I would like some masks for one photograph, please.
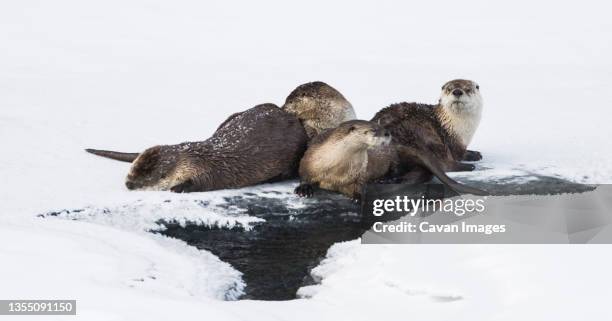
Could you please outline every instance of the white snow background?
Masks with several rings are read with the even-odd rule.
[[[194,212],[186,205],[177,211],[156,207],[164,198],[186,204],[191,200],[242,192],[228,191],[189,195],[154,192],[128,192],[122,184],[129,165],[85,154],[87,147],[137,152],[154,145],[206,139],[228,115],[268,101],[281,105],[291,90],[301,83],[320,79],[337,88],[352,102],[360,118],[369,119],[378,109],[397,101],[435,102],[443,82],[460,77],[478,81],[485,101],[484,116],[471,148],[484,152],[483,171],[469,175],[488,179],[518,171],[558,176],[584,183],[611,183],[612,32],[611,7],[607,1],[379,1],[235,1],[157,0],[57,1],[9,0],[0,2],[0,299],[78,299],[78,320],[164,320],[188,317],[212,320],[370,320],[374,319],[463,320],[555,320],[606,319],[612,286],[610,246],[367,246],[355,241],[332,246],[325,261],[312,272],[322,283],[298,291],[306,299],[280,302],[231,301],[244,287],[239,272],[209,253],[188,246],[183,242],[144,232],[159,217],[248,226],[255,219],[239,213],[229,217],[213,212]],[[100,205],[115,207],[143,201],[144,210],[109,221],[41,219],[34,216],[50,210]],[[72,320],[76,317],[43,318]],[[293,188],[285,182],[279,189]]]

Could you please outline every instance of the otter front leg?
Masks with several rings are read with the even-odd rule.
[[[198,186],[194,183],[192,179],[189,179],[184,182],[176,185],[170,188],[171,191],[177,193],[183,193],[198,192]]]
[[[402,180],[403,172],[399,167],[399,164],[393,164],[392,166],[391,164],[391,168],[383,177],[373,180],[372,184],[373,183],[378,184],[397,184],[402,183],[403,179]]]
[[[462,160],[465,161],[479,161],[483,158],[481,153],[477,151],[467,150],[466,151],[463,156]]]
[[[294,193],[301,197],[305,197],[309,198],[313,196],[314,194],[315,186],[312,184],[305,183],[301,183],[294,189]]]
[[[401,176],[397,175],[390,175],[376,180],[375,179],[374,183],[379,184],[398,184],[403,182],[403,180]]]
[[[339,192],[346,196],[351,198],[353,201],[358,202],[360,201],[362,197],[362,193],[365,186],[364,184],[356,183],[352,184],[350,184],[342,186],[338,189]]]

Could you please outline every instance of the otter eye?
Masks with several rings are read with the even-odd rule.
[[[479,85],[476,85],[476,89],[480,90],[478,89],[480,89]]]
[[[354,128],[356,127],[352,126],[347,130],[350,132],[354,131],[356,129]]]

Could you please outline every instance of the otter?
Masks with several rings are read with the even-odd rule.
[[[426,150],[441,162],[443,171],[470,171],[476,169],[473,164],[462,163],[461,161],[477,161],[482,159],[481,153],[467,149],[481,118],[482,102],[479,85],[469,80],[457,79],[448,82],[442,86],[442,92],[438,105],[430,105],[405,102],[391,105],[378,112],[371,120],[380,124],[392,134],[395,143],[421,150]],[[411,176],[420,177],[417,181],[425,181],[431,178],[430,173],[421,166],[413,169]]]
[[[340,123],[351,120],[356,118],[355,112],[350,102],[337,90],[323,82],[317,81],[300,85],[294,89],[286,99],[285,103],[282,108],[286,111],[295,115],[300,119],[310,139],[327,129],[337,127]]]
[[[466,193],[478,195],[488,195],[484,191],[460,184],[447,176],[444,172],[441,164],[429,151],[407,146],[392,143],[392,137],[389,131],[377,123],[361,120],[355,120],[341,123],[336,129],[330,129],[313,138],[300,163],[299,171],[301,182],[294,192],[300,196],[311,197],[315,187],[338,192],[355,199],[360,199],[364,188],[367,183],[376,181],[389,175],[399,175],[404,167],[404,160],[408,160],[409,165],[415,162],[431,171],[435,175],[445,184],[458,193]]]
[[[175,145],[163,145],[151,147],[140,153],[123,153],[90,149],[85,150],[100,156],[133,163],[125,182],[127,189],[168,190],[175,192],[196,192],[243,187],[268,182],[292,178],[296,176],[300,159],[306,149],[307,135],[298,118],[284,111],[274,104],[261,104],[242,112],[234,114],[221,124],[210,138],[201,142],[187,142]]]

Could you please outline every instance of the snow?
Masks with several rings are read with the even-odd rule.
[[[565,246],[556,248],[545,245],[374,245],[363,245],[358,240],[334,245],[329,251],[327,258],[312,273],[323,281],[321,285],[301,288],[299,294],[306,297],[313,296],[312,300],[335,302],[351,299],[351,309],[359,311],[364,306],[381,311],[381,318],[387,317],[406,319],[412,316],[427,320],[469,319],[484,320],[552,319],[567,320],[599,318],[609,297],[608,290],[612,282],[605,272],[609,267],[609,260],[600,258],[602,252],[609,250],[609,246]],[[583,275],[587,269],[590,276]]]
[[[265,221],[263,219],[249,216],[242,209],[234,208],[223,208],[218,205],[226,205],[226,202],[221,202],[221,197],[227,197],[233,194],[239,194],[238,190],[229,193],[223,192],[215,192],[209,193],[204,197],[194,194],[185,196],[181,198],[156,195],[162,197],[148,197],[144,200],[139,200],[125,204],[116,204],[112,206],[97,205],[80,209],[55,211],[40,214],[41,217],[50,217],[54,216],[67,219],[91,222],[99,224],[112,226],[128,230],[144,232],[164,230],[164,226],[159,222],[172,223],[177,223],[184,227],[187,223],[193,224],[229,228],[238,228],[250,230],[253,223]],[[254,191],[249,188],[250,193]]]
[[[258,219],[241,212],[200,209],[195,200],[215,200],[244,190],[181,195],[159,192],[128,192],[122,183],[130,165],[89,155],[82,150],[87,147],[136,152],[155,145],[204,140],[231,114],[268,101],[280,105],[298,84],[322,79],[342,92],[356,109],[358,117],[367,119],[387,104],[407,100],[435,103],[441,84],[458,76],[478,81],[484,98],[483,118],[470,148],[484,152],[479,173],[460,174],[485,180],[512,176],[553,175],[583,183],[612,183],[611,112],[612,55],[610,5],[603,1],[516,1],[503,3],[480,0],[407,3],[380,1],[333,2],[318,0],[303,3],[266,1],[172,1],[112,0],[94,3],[72,0],[42,1],[26,0],[0,3],[0,140],[3,146],[0,161],[0,298],[77,298],[79,320],[156,320],[200,316],[216,320],[402,319],[441,320],[485,319],[494,320],[539,319],[572,320],[607,315],[605,300],[610,287],[608,246],[365,246],[356,241],[335,245],[314,273],[323,283],[299,290],[304,299],[283,302],[223,301],[237,297],[244,285],[238,272],[209,253],[145,231],[158,228],[157,219],[247,228]],[[76,217],[35,217],[62,209],[86,209]],[[278,188],[289,191],[292,185],[284,182]],[[297,208],[301,201],[286,199]],[[248,190],[259,194],[261,186]]]

